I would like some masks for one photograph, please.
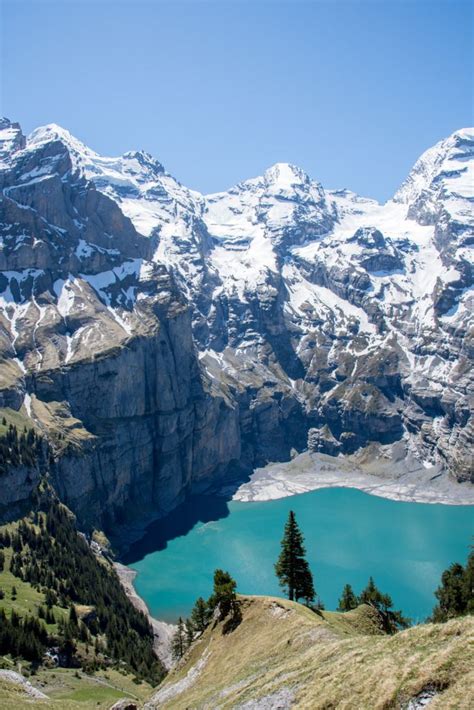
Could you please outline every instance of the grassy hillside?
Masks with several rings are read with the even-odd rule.
[[[474,708],[474,617],[468,617],[437,625],[431,624],[418,626],[391,636],[382,635],[376,611],[365,605],[349,613],[322,612],[319,616],[299,604],[269,597],[242,597],[242,623],[232,632],[224,635],[222,622],[207,629],[199,640],[195,642],[182,661],[154,694],[148,707],[173,708],[252,708],[252,701],[267,699],[264,707],[353,710],[403,708],[423,691],[436,694],[429,709]]]
[[[152,691],[151,686],[145,682],[135,683],[130,675],[125,675],[114,670],[99,671],[90,676],[72,669],[42,670],[27,680],[37,689],[47,696],[45,700],[34,699],[19,685],[0,678],[0,710],[24,710],[31,709],[32,705],[53,710],[108,710],[117,700],[128,699],[141,707],[145,699],[149,697]]]
[[[23,519],[0,527],[0,709],[31,702],[26,688],[13,682],[9,672],[20,671],[59,708],[80,707],[108,708],[117,698],[130,697],[139,701],[150,694],[163,675],[164,669],[153,651],[153,631],[146,617],[130,603],[110,562],[90,547],[83,536],[77,533],[73,518],[68,509],[46,494],[39,510]],[[35,702],[47,702],[36,698]]]

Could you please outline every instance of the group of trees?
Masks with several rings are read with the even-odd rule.
[[[92,644],[92,638],[85,624],[78,619],[74,607],[71,606],[68,619],[61,617],[58,621],[58,627],[57,631],[46,626],[57,623],[53,612],[40,606],[36,616],[29,614],[20,617],[13,608],[9,618],[4,609],[0,607],[0,655],[9,654],[15,658],[19,657],[38,665],[43,659],[47,650],[54,648],[67,665],[79,664],[74,656],[77,649],[75,641],[77,639]]]
[[[164,676],[164,670],[153,649],[153,631],[146,616],[135,608],[128,598],[115,572],[110,564],[99,561],[83,536],[77,533],[72,515],[66,508],[53,499],[46,497],[33,519],[33,525],[22,520],[14,533],[1,535],[0,547],[11,547],[10,571],[18,578],[29,583],[44,595],[45,602],[38,611],[38,620],[41,625],[51,623],[54,617],[52,607],[56,605],[70,610],[68,620],[59,624],[58,633],[60,646],[65,641],[70,656],[74,656],[75,642],[82,642],[96,649],[96,662],[105,664],[120,663],[140,678],[156,683]],[[79,620],[75,611],[76,603],[89,607],[92,611]],[[52,637],[47,643],[55,646],[58,640]],[[14,643],[11,647],[12,655],[17,654]],[[9,643],[11,635],[4,638],[4,645]]]
[[[313,577],[305,556],[304,538],[296,520],[294,512],[290,511],[284,530],[284,534],[281,543],[281,551],[275,567],[275,571],[281,586],[286,592],[290,600],[303,599],[309,607],[314,600],[315,593]],[[408,626],[409,620],[404,617],[401,611],[393,610],[393,603],[390,596],[381,592],[376,586],[371,576],[367,585],[360,595],[356,596],[349,584],[345,585],[339,604],[339,611],[348,611],[355,608],[361,604],[368,604],[376,608],[380,614],[385,628],[389,632]],[[323,603],[318,599],[316,609],[323,609]]]
[[[240,607],[236,594],[236,582],[227,571],[216,569],[214,573],[213,586],[213,592],[206,602],[201,596],[196,601],[189,619],[184,620],[180,617],[178,621],[177,629],[173,637],[171,647],[172,654],[175,660],[181,658],[194,639],[205,630],[214,616],[219,620],[226,620],[224,627],[224,632],[229,631],[237,625],[241,618]]]
[[[0,655],[9,654],[15,657],[20,657],[32,662],[40,662],[46,650],[49,638],[46,628],[37,618],[30,615],[27,615],[22,618],[13,610],[9,619],[3,608],[0,608]]]
[[[44,443],[42,438],[32,429],[24,428],[23,432],[19,433],[17,427],[11,423],[7,425],[7,421],[3,417],[2,426],[6,429],[0,436],[0,475],[5,474],[10,466],[15,467],[22,465],[29,467],[36,467],[38,463],[44,456]]]
[[[194,639],[205,630],[213,617],[218,620],[227,619],[223,631],[233,629],[240,621],[240,605],[236,595],[236,582],[228,572],[218,569],[214,573],[214,582],[213,593],[206,602],[201,596],[196,602],[188,619],[179,618],[177,628],[172,640],[172,654],[175,660],[181,658]],[[290,600],[303,599],[307,605],[317,610],[325,608],[318,598],[317,605],[312,605],[316,596],[312,574],[305,556],[304,537],[296,521],[294,512],[290,511],[284,530],[279,557],[275,565],[275,571],[281,585]],[[370,577],[367,586],[357,597],[349,584],[345,585],[338,607],[338,611],[349,611],[362,604],[368,604],[377,610],[386,631],[392,633],[409,625],[409,619],[405,618],[401,611],[394,610],[391,597],[381,592],[376,586],[372,577]]]
[[[407,628],[410,623],[410,619],[404,616],[402,611],[393,609],[393,602],[391,596],[380,591],[375,584],[373,577],[369,577],[368,583],[359,596],[355,594],[350,584],[345,585],[341,596],[339,600],[338,611],[346,612],[356,608],[362,604],[367,604],[375,608],[379,613],[385,630],[389,633],[393,633],[400,629]]]

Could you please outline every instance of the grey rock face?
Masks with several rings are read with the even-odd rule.
[[[472,134],[461,130],[423,156],[393,201],[383,206],[344,190],[329,192],[293,165],[279,164],[226,192],[204,197],[182,186],[152,157],[140,151],[115,158],[100,157],[58,126],[41,127],[26,140],[17,124],[0,123],[0,404],[21,412],[48,438],[56,455],[52,475],[58,491],[85,524],[117,526],[167,512],[190,491],[203,490],[272,460],[283,460],[306,447],[331,454],[350,453],[372,442],[389,443],[404,438],[421,458],[442,461],[459,480],[472,479],[472,311],[469,300],[473,277],[469,247],[474,242],[469,176],[472,169]],[[18,473],[18,501],[24,495],[28,481]]]

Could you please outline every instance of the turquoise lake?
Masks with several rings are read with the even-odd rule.
[[[305,537],[306,548],[317,591],[327,609],[335,609],[344,583],[350,583],[358,594],[371,574],[381,590],[391,595],[396,608],[400,608],[417,623],[429,615],[436,600],[433,593],[439,583],[442,571],[454,561],[465,563],[474,531],[474,507],[397,502],[369,495],[354,489],[332,488],[266,502],[244,503],[203,496],[192,499],[167,518],[152,525],[143,540],[132,548],[125,562],[138,573],[135,582],[136,591],[146,602],[153,616],[174,623],[179,616],[187,616],[197,596],[208,597],[211,591],[213,570],[219,567],[228,570],[236,579],[240,593],[282,595],[273,568],[278,555],[283,529],[289,510],[293,509]]]

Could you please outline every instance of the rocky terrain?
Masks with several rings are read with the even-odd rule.
[[[50,477],[64,501],[76,512],[82,525],[99,525],[110,530],[169,511],[188,493],[244,476],[270,461],[282,461],[307,448],[330,455],[352,454],[366,447],[402,442],[408,454],[447,470],[457,481],[474,481],[472,406],[472,248],[474,229],[474,131],[460,130],[423,154],[393,199],[383,205],[345,190],[327,190],[295,166],[279,164],[223,193],[203,196],[184,187],[147,153],[131,152],[117,158],[101,157],[55,124],[37,129],[26,139],[19,125],[3,118],[0,127],[0,405],[6,416],[20,417],[44,436],[51,448]],[[15,507],[15,490],[25,500],[39,473],[21,468],[8,471],[8,505]]]

